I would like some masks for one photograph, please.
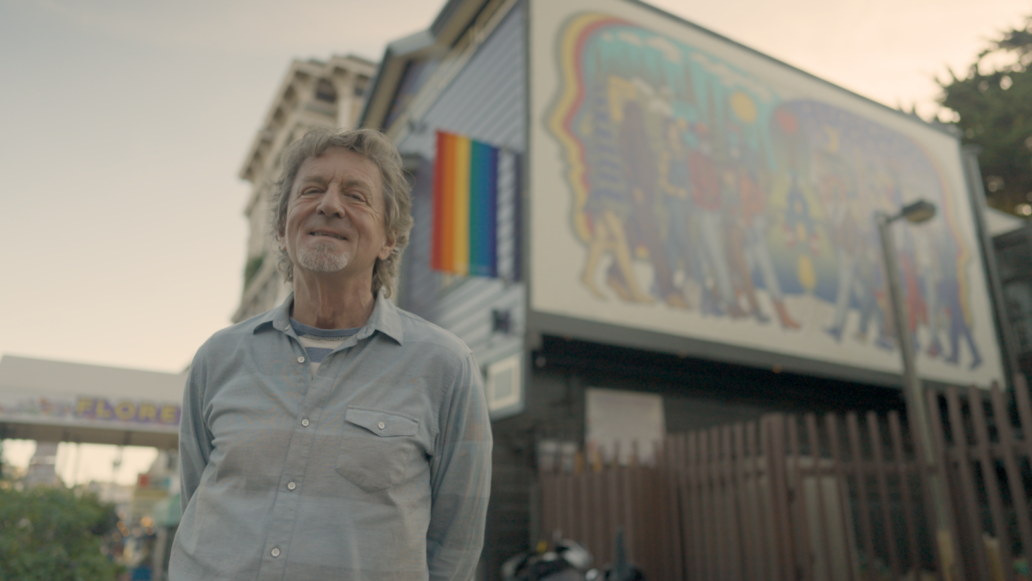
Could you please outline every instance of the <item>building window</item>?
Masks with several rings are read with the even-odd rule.
[[[359,75],[356,80],[353,87],[354,89],[354,95],[357,97],[363,97],[369,78],[363,75]]]
[[[316,86],[315,97],[317,100],[332,104],[336,103],[337,99],[337,91],[331,82],[326,79],[320,79]]]

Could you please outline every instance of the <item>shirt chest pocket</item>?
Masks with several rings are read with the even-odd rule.
[[[415,437],[417,433],[418,421],[409,418],[380,411],[355,408],[348,408],[345,413],[345,422],[341,447],[336,464],[336,472],[366,492],[373,492],[391,487],[402,481],[408,466],[416,451]]]

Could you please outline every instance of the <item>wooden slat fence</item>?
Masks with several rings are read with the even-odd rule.
[[[962,564],[966,578],[976,580],[1029,580],[1028,559],[1032,544],[1032,519],[1029,508],[1032,491],[1032,437],[1032,415],[1027,384],[1023,376],[1017,376],[1014,394],[1006,393],[994,386],[989,390],[951,388],[944,393],[928,393],[928,402],[941,462],[945,465],[954,513],[956,539],[964,558]]]
[[[651,579],[665,578],[666,570],[656,565],[669,548],[668,543],[675,520],[669,518],[665,508],[669,499],[658,470],[651,466],[641,466],[634,462],[629,466],[602,466],[599,455],[595,455],[595,461],[585,469],[583,453],[578,452],[575,460],[571,462],[555,457],[539,462],[540,504],[542,539],[552,539],[556,533],[580,543],[593,555],[597,564],[609,563],[613,560],[616,531],[623,529],[628,558],[643,566]]]
[[[616,530],[624,530],[629,557],[641,567],[649,580],[718,580],[859,580],[1029,581],[1025,548],[1032,548],[1032,523],[1029,512],[1032,489],[1032,443],[1026,435],[1032,428],[1032,407],[1024,380],[1019,380],[1015,393],[974,388],[927,394],[938,461],[930,466],[922,461],[904,418],[899,413],[768,415],[757,421],[668,436],[650,465],[639,464],[636,453],[629,466],[603,465],[601,453],[539,459],[541,538],[551,538],[555,531],[584,544],[601,566],[611,561]],[[939,535],[931,487],[937,478],[948,499],[944,535]]]

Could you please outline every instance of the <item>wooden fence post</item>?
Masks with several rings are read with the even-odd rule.
[[[785,433],[785,420],[782,414],[772,414],[760,420],[766,424],[766,428],[762,432],[767,438],[767,443],[764,447],[768,464],[768,475],[772,497],[773,513],[779,544],[779,556],[781,577],[789,581],[797,578],[795,545],[793,538],[787,484]]]

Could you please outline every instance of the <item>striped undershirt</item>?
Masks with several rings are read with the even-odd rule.
[[[361,327],[342,329],[321,329],[305,325],[291,318],[290,323],[301,344],[306,352],[313,377],[317,372],[318,368],[322,361],[346,339],[359,331]]]

